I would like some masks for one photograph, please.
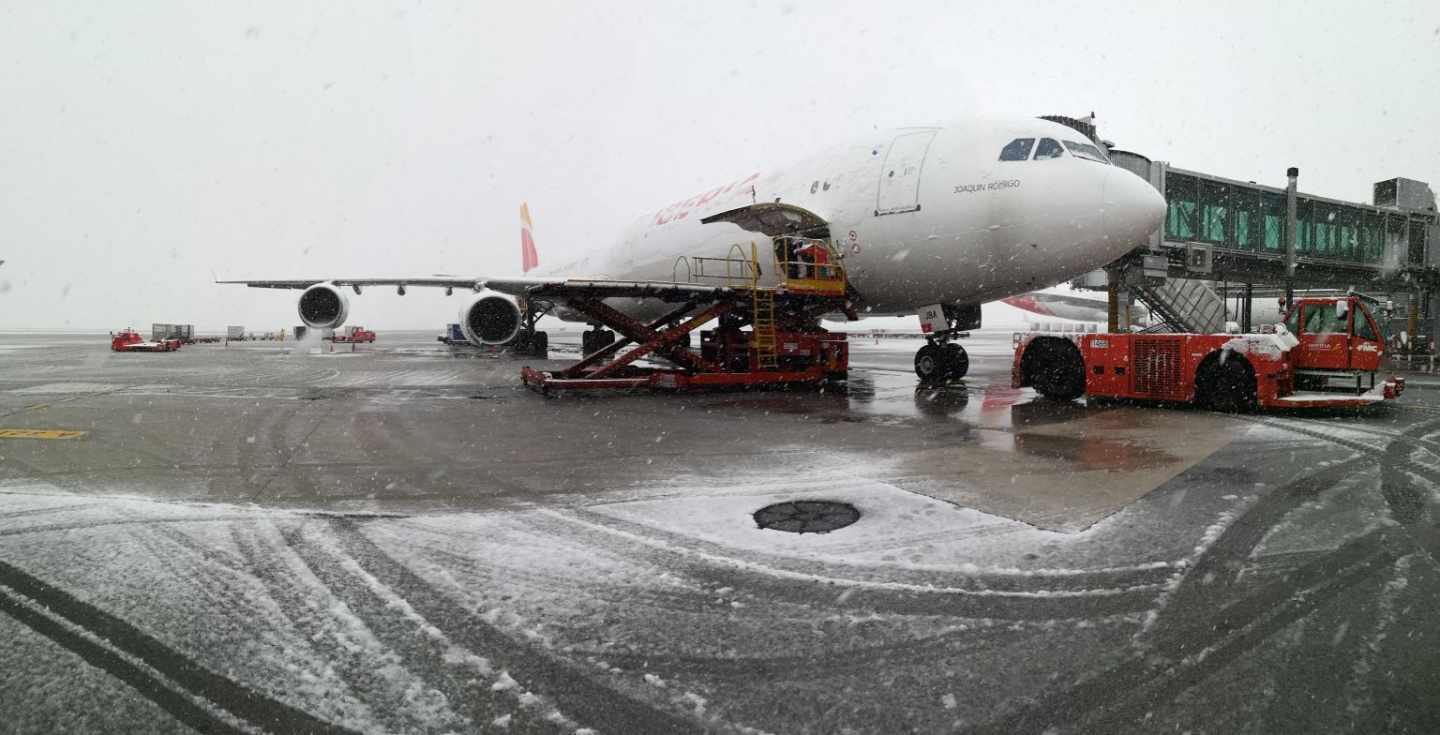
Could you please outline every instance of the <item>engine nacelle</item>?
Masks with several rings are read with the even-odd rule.
[[[348,316],[349,303],[346,294],[338,288],[328,283],[319,283],[311,286],[301,293],[298,303],[298,313],[302,322],[311,329],[333,329],[343,325]]]
[[[519,306],[513,298],[487,289],[477,294],[462,307],[459,314],[459,323],[464,337],[473,345],[496,345],[509,343],[516,337],[522,324],[522,316]]]

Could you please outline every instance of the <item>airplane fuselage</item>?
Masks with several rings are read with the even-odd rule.
[[[702,217],[758,202],[780,202],[806,209],[826,221],[862,311],[872,314],[911,314],[920,306],[939,303],[979,303],[1052,285],[1107,263],[1126,253],[1159,225],[1164,202],[1147,182],[1107,162],[1062,154],[1046,160],[1001,160],[1001,150],[1018,139],[1089,143],[1080,133],[1054,122],[1028,119],[980,119],[941,127],[893,129],[823,152],[785,168],[739,177],[643,216],[625,230],[615,248],[553,270],[567,275],[650,281],[686,280],[685,270],[676,265],[680,257],[726,257],[737,243],[747,255],[751,240],[758,244],[764,282],[773,283],[769,238],[727,222],[701,224]]]

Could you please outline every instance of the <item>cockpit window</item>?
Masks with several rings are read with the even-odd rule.
[[[1064,150],[1058,142],[1053,139],[1048,138],[1044,138],[1039,141],[1034,160],[1045,160],[1057,158],[1063,156]]]
[[[1035,138],[1017,138],[1005,146],[1000,153],[999,160],[1004,161],[1024,161],[1029,159],[1031,151],[1034,146]]]
[[[1065,146],[1074,156],[1103,163],[1110,163],[1109,159],[1099,147],[1088,143],[1083,143],[1067,140],[1063,142]]]

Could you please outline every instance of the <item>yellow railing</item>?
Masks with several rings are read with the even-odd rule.
[[[679,273],[683,265],[687,282],[695,283],[709,281],[716,281],[733,285],[754,285],[760,276],[758,261],[753,258],[756,246],[751,242],[752,257],[747,257],[739,243],[732,244],[730,252],[726,257],[679,256],[672,270],[672,279],[679,282]]]

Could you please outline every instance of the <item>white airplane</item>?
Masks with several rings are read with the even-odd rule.
[[[760,242],[759,252],[769,252],[771,236],[792,235],[831,240],[843,258],[852,308],[862,315],[930,314],[944,319],[916,355],[916,371],[923,379],[963,376],[968,360],[953,335],[980,326],[980,303],[1056,284],[1107,264],[1134,248],[1161,224],[1166,202],[1148,182],[1110,163],[1104,151],[1070,126],[1034,118],[975,118],[939,127],[917,127],[878,132],[787,166],[734,179],[665,206],[635,221],[613,246],[569,264],[540,271],[526,212],[522,242],[523,274],[400,278],[328,278],[222,281],[264,288],[300,289],[299,316],[311,328],[338,328],[348,315],[347,286],[358,294],[364,286],[426,286],[475,291],[461,309],[460,322],[466,338],[477,345],[546,339],[533,331],[535,309],[527,308],[526,290],[539,285],[599,279],[678,287],[686,275],[676,267],[680,257],[727,257],[736,243]],[[610,304],[638,319],[656,317],[668,307],[654,300],[624,299]],[[556,316],[583,321],[583,317],[555,304]],[[762,267],[762,285],[775,285],[776,273]]]
[[[1037,315],[1084,322],[1106,322],[1108,318],[1108,303],[1105,298],[1078,294],[1065,294],[1045,292],[1031,292],[1004,298],[1000,302]],[[1275,323],[1281,321],[1284,299],[1266,298],[1252,298],[1251,303],[1252,323],[1256,325]],[[1227,320],[1239,320],[1240,301],[1230,297],[1227,301]],[[1132,316],[1137,326],[1145,326],[1143,306],[1132,309]]]

